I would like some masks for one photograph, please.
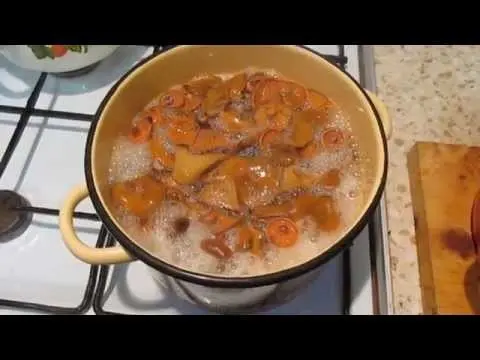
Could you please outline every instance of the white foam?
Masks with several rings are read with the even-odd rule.
[[[189,226],[184,233],[179,234],[175,232],[174,225],[174,221],[179,218],[187,216],[187,208],[183,205],[177,202],[165,202],[157,211],[153,216],[150,233],[153,252],[158,256],[168,262],[186,268],[197,271],[210,272],[215,271],[218,261],[208,254],[203,251],[200,247],[201,241],[212,236],[207,227],[194,218],[190,218]]]
[[[135,144],[128,140],[125,136],[121,136],[116,141],[113,148],[109,171],[109,179],[110,183],[122,182],[134,179],[140,176],[147,174],[151,169],[152,163],[152,159],[148,144]]]
[[[318,175],[323,174],[331,170],[338,169],[343,167],[352,161],[352,151],[347,148],[342,148],[335,151],[322,152],[317,155],[313,158],[308,160],[303,160],[297,165],[301,171]]]
[[[328,126],[333,127],[339,128],[345,131],[349,132],[351,131],[350,120],[350,115],[345,112],[341,110],[338,106],[334,105],[329,108],[328,115],[328,123],[327,121]]]
[[[167,133],[164,127],[156,126],[154,127],[153,138],[157,141],[158,141],[163,144],[166,151],[170,153],[175,153],[175,146],[169,139],[167,135]]]
[[[358,212],[362,203],[363,205],[363,195],[361,191],[361,186],[360,179],[352,174],[352,172],[345,172],[343,175],[342,180],[338,188],[334,192],[334,196],[344,225],[348,225],[352,223],[358,215]]]

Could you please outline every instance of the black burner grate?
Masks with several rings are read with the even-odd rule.
[[[108,277],[110,266],[91,266],[90,271],[83,298],[77,307],[64,307],[5,299],[0,299],[0,307],[39,311],[52,314],[82,314],[89,310],[92,305],[95,313],[99,315],[124,315],[120,313],[109,312],[103,309],[103,299]],[[34,108],[47,78],[48,73],[42,73],[29,97],[25,107],[0,105],[0,113],[20,114],[20,118],[12,135],[5,151],[0,161],[0,178],[4,173],[28,123],[29,119],[33,116],[37,116],[69,120],[92,121],[93,115],[81,113]],[[350,259],[349,248],[343,252],[343,313],[348,315],[351,302],[350,275]],[[349,60],[345,55],[344,45],[338,45],[338,55],[320,54],[333,64],[345,69]],[[24,206],[14,209],[20,212],[27,212],[31,214],[40,214],[58,216],[60,210],[33,206]],[[96,247],[109,247],[115,245],[115,240],[109,236],[106,228],[102,226],[97,240]],[[79,219],[99,220],[97,215],[92,213],[74,212],[74,218]],[[139,45],[153,48],[154,53],[175,45]]]

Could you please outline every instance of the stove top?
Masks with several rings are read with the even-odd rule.
[[[70,189],[84,181],[83,161],[87,132],[94,113],[110,87],[136,63],[162,47],[152,46],[123,46],[88,73],[76,77],[66,78],[20,69],[0,55],[0,314],[210,314],[205,310],[173,297],[156,284],[146,266],[138,261],[126,265],[110,266],[90,266],[78,260],[65,248],[58,226],[58,210]],[[258,313],[260,314],[391,314],[391,298],[389,266],[386,240],[384,201],[375,216],[349,249],[327,263],[317,279],[290,302]],[[346,70],[370,90],[375,90],[372,48],[352,45],[307,45]],[[99,221],[89,200],[85,200],[77,208],[74,224],[81,239],[87,243],[98,247],[111,246],[114,242]]]

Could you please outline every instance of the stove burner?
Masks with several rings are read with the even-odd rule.
[[[84,75],[90,72],[99,65],[100,62],[96,62],[98,63],[95,63],[79,69],[71,71],[56,73],[51,74],[62,78],[71,78]]]
[[[22,235],[31,223],[33,215],[31,212],[19,211],[14,210],[15,208],[30,206],[30,203],[22,196],[10,190],[0,190],[0,243],[12,240]]]

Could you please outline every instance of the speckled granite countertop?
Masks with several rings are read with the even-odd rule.
[[[385,103],[389,109],[393,124],[393,134],[390,140],[390,159],[389,178],[386,191],[390,249],[393,283],[395,314],[418,314],[422,312],[417,259],[406,157],[406,153],[416,141],[433,141],[474,145],[480,145],[480,101],[480,52],[480,46],[400,46],[375,46],[375,55],[378,95]]]

